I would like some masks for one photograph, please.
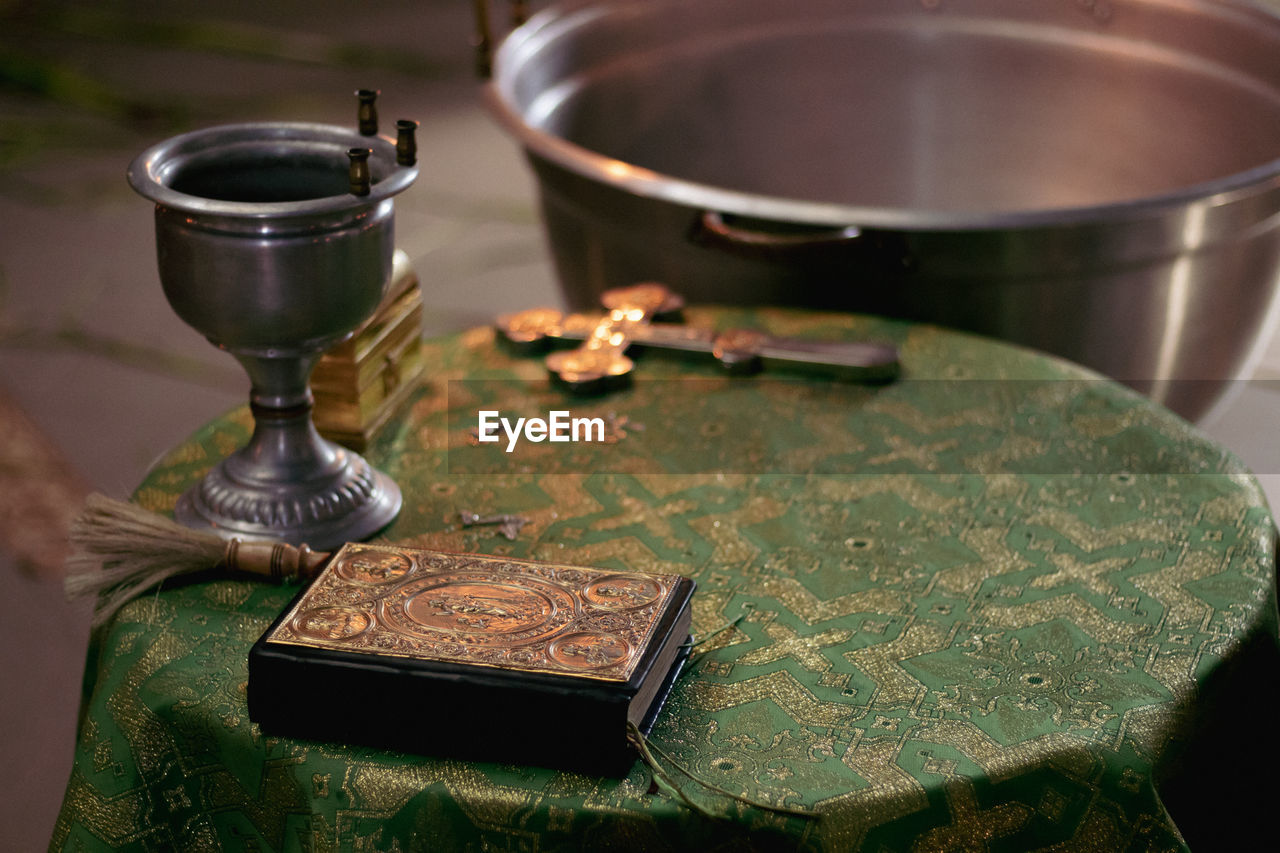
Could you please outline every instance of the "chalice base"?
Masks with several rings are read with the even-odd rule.
[[[283,479],[269,466],[256,465],[247,449],[220,462],[201,482],[181,496],[175,509],[175,519],[191,528],[208,529],[226,538],[277,540],[325,551],[372,536],[396,519],[402,504],[401,491],[391,478],[372,467],[362,456],[317,437],[329,460],[322,470],[296,480]]]

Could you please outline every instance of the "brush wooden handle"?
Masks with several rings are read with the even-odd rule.
[[[221,565],[231,570],[257,575],[279,581],[294,579],[308,580],[316,576],[330,556],[331,552],[315,552],[306,545],[296,546],[278,542],[233,539],[227,542]]]

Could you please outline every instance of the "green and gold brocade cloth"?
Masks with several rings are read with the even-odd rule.
[[[694,577],[694,634],[733,624],[698,647],[649,738],[703,814],[666,794],[639,760],[624,779],[603,779],[532,767],[455,761],[263,736],[246,715],[247,650],[298,590],[253,582],[211,581],[176,587],[136,600],[93,640],[74,767],[52,845],[57,850],[1021,850],[1181,850],[1222,816],[1268,822],[1243,766],[1270,767],[1277,656],[1273,521],[1257,484],[1234,458],[1149,401],[1062,362],[984,339],[903,323],[800,312],[689,310],[691,323],[758,326],[779,334],[892,340],[902,347],[903,378],[869,387],[776,377],[724,378],[715,367],[642,357],[633,388],[596,399],[570,399],[550,388],[538,360],[507,355],[483,329],[426,345],[427,384],[366,452],[403,487],[406,508],[385,538],[410,546]],[[167,456],[136,492],[141,504],[162,512],[214,462],[245,442],[251,421],[243,409],[213,423]],[[606,422],[605,440],[591,443],[478,443],[478,411],[525,417],[560,409]],[[460,511],[527,518],[514,540],[492,526],[460,524]],[[781,806],[808,816],[756,807],[700,786],[679,769],[758,804]]]

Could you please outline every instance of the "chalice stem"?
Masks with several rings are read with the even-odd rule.
[[[311,420],[313,399],[308,382],[311,371],[319,356],[318,352],[292,356],[262,356],[235,354],[251,379],[250,407],[255,421],[254,432],[248,444],[227,460],[228,469],[238,480],[266,485],[272,482],[293,483],[332,479],[346,463],[344,450],[320,437]]]
[[[304,406],[309,408],[313,402],[309,387],[309,377],[321,354],[318,350],[294,353],[261,355],[242,352],[233,353],[248,374],[251,384],[250,401],[254,408],[286,410]]]
[[[370,536],[393,519],[401,506],[400,489],[384,474],[372,468],[362,456],[320,437],[311,419],[312,397],[307,380],[319,354],[260,355],[235,353],[251,379],[250,407],[256,424],[250,442],[223,460],[199,485],[181,499],[174,515],[183,523],[196,527],[212,527],[228,537],[280,539],[295,545],[308,544],[322,549]]]

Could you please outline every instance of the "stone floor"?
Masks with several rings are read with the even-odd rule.
[[[420,182],[397,201],[397,234],[425,285],[428,334],[486,323],[496,310],[559,302],[532,199],[532,182],[514,145],[484,113],[472,67],[470,5],[460,0],[383,0],[377,3],[222,0],[182,6],[146,0],[106,3],[0,1],[0,570],[0,756],[6,768],[0,790],[0,849],[33,850],[46,845],[70,765],[87,622],[85,607],[65,604],[59,588],[65,524],[89,489],[126,498],[154,458],[205,422],[245,400],[247,382],[234,362],[176,319],[162,297],[155,268],[151,208],[124,183],[124,167],[144,147],[179,130],[228,121],[302,120],[352,124],[356,88],[380,88],[383,120],[420,119]],[[1269,438],[1280,417],[1280,395],[1260,383],[1246,383],[1224,414],[1204,429],[1240,454],[1271,488],[1280,473],[1280,452]],[[1273,345],[1258,375],[1280,379],[1280,347]]]

